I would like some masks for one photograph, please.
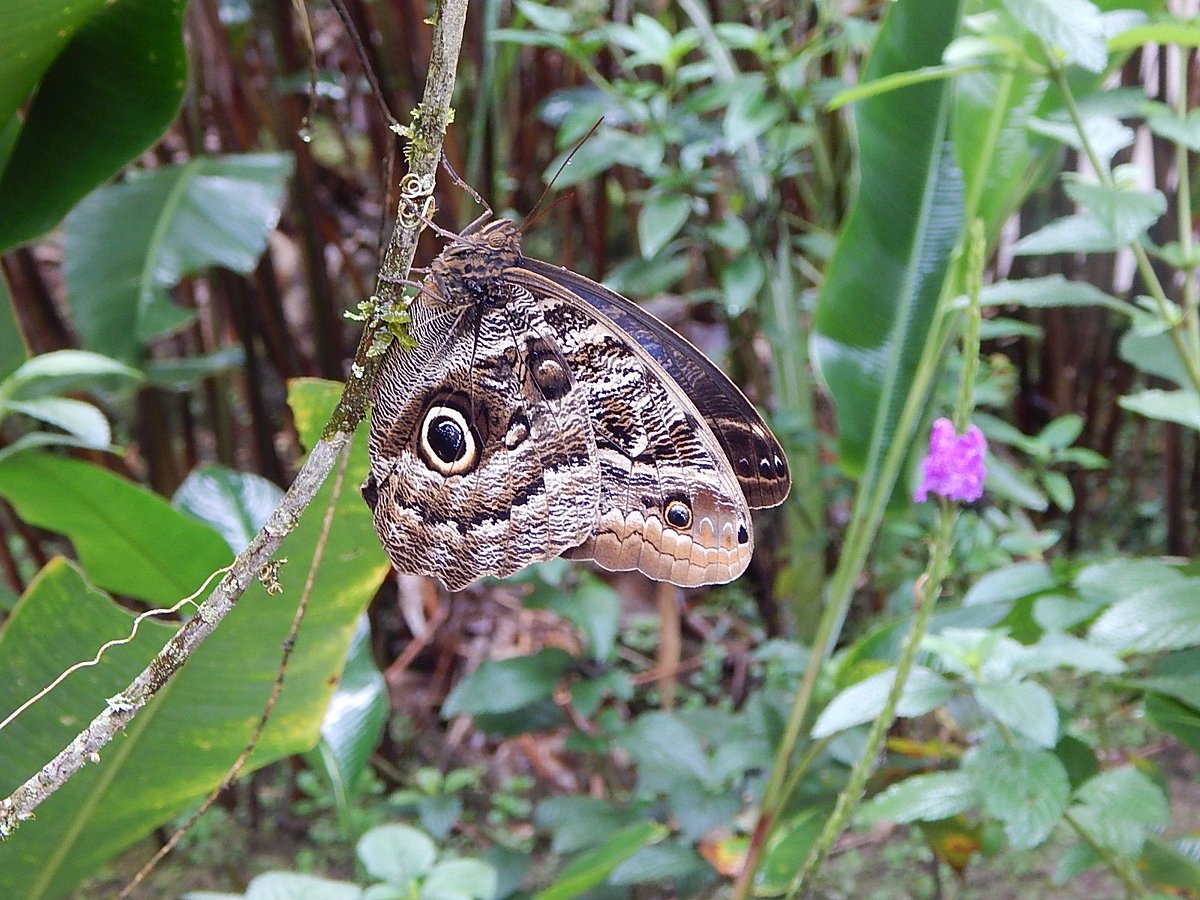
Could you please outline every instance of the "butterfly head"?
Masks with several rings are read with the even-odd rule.
[[[518,264],[521,259],[519,230],[515,224],[505,219],[495,219],[475,233],[465,233],[448,245],[431,265],[429,279],[439,296],[450,306],[484,305],[500,303],[505,295],[499,284],[505,271]]]

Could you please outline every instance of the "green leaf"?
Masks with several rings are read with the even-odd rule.
[[[373,827],[356,842],[356,855],[370,876],[401,888],[405,888],[417,879],[426,875],[433,866],[438,852],[434,842],[420,830],[399,823],[392,823]]]
[[[6,378],[20,366],[27,356],[27,351],[24,337],[15,315],[15,307],[10,289],[3,271],[0,269],[0,379]],[[3,134],[0,130],[0,165],[3,158]]]
[[[962,770],[971,778],[975,791],[985,812],[1002,823],[1006,836],[1015,849],[1030,849],[1039,845],[1046,839],[1066,808],[1070,788],[1068,777],[1060,761],[1049,750],[1007,745],[993,734],[983,744],[969,750],[964,757]]]
[[[497,885],[497,875],[493,867],[480,860],[463,858],[439,861],[429,873],[420,890],[420,900],[493,900]]]
[[[1074,579],[1074,586],[1083,598],[1094,603],[1108,604],[1125,598],[1145,588],[1178,584],[1184,577],[1177,568],[1155,559],[1114,559],[1099,563],[1090,564],[1081,569]]]
[[[863,824],[870,825],[880,821],[903,823],[919,821],[935,821],[951,817],[970,809],[976,802],[974,787],[970,779],[964,772],[954,771],[911,776],[892,785],[862,805],[857,815]]]
[[[1121,335],[1118,347],[1118,352],[1121,359],[1147,374],[1154,375],[1172,382],[1179,387],[1190,382],[1190,377],[1169,334],[1165,332],[1150,334],[1143,334],[1131,329]]]
[[[1114,604],[1098,618],[1089,631],[1089,640],[1124,653],[1142,653],[1184,648],[1200,643],[1200,603],[1196,602],[1200,586],[1200,578],[1186,578],[1173,583],[1145,588]]]
[[[1003,8],[1029,32],[1065,54],[1066,61],[1096,73],[1103,71],[1108,61],[1108,56],[1103,25],[1099,9],[1090,0],[1004,0]]]
[[[1100,184],[1068,180],[1065,184],[1066,193],[1078,203],[1084,206],[1102,222],[1118,245],[1130,244],[1143,235],[1167,210],[1167,199],[1158,190],[1144,191],[1108,187]]]
[[[638,717],[617,740],[617,744],[633,758],[638,767],[639,782],[647,790],[669,790],[681,776],[703,782],[709,781],[710,769],[708,757],[694,730],[677,715],[664,712],[651,712]]]
[[[963,600],[965,606],[1012,601],[1058,587],[1058,583],[1049,567],[1043,562],[1030,561],[1011,564],[984,574],[968,591]]]
[[[680,843],[664,843],[644,847],[614,868],[607,882],[613,885],[632,885],[686,878],[711,872],[711,868],[691,847]]]
[[[75,460],[33,453],[25,453],[0,460],[0,495],[13,504],[23,521],[69,536],[90,579],[99,587],[158,605],[170,605],[193,592],[215,568],[229,562],[231,555],[224,541],[210,528],[179,513],[157,495],[99,467]]]
[[[642,848],[663,839],[669,833],[665,827],[653,822],[641,822],[620,830],[599,847],[582,853],[566,865],[554,883],[544,890],[535,895],[535,900],[570,900],[601,884],[615,867]]]
[[[447,718],[463,714],[496,713],[510,712],[552,695],[559,681],[575,661],[574,657],[559,648],[549,647],[531,655],[498,661],[486,660],[475,670],[461,680],[450,693],[442,707],[442,714]]]
[[[20,121],[16,142],[0,173],[0,250],[38,236],[56,225],[73,205],[157,140],[177,113],[186,83],[186,51],[182,40],[183,0],[83,0],[62,5],[37,0],[8,0],[0,33],[0,127]],[[21,116],[17,109],[28,102]]]
[[[565,34],[570,32],[575,27],[573,17],[569,11],[548,6],[528,0],[516,0],[516,5],[520,11],[531,24],[539,30]]]
[[[172,499],[172,505],[196,519],[208,525],[222,536],[235,553],[241,552],[267,520],[271,512],[283,497],[283,490],[258,474],[238,472],[220,465],[206,465],[193,470],[179,487]]]
[[[15,399],[32,399],[45,396],[62,394],[81,386],[87,386],[96,379],[112,376],[137,381],[142,379],[141,372],[104,355],[80,350],[60,350],[34,356],[24,362],[6,378],[0,388],[0,394]]]
[[[1128,316],[1134,311],[1130,305],[1086,282],[1068,280],[1060,274],[1044,277],[1001,281],[984,287],[980,293],[980,304],[985,307],[1014,306],[1029,308],[1048,308],[1097,306],[1113,310]]]
[[[652,193],[644,202],[638,216],[637,225],[639,244],[643,258],[650,259],[657,255],[679,232],[687,221],[691,211],[691,199],[681,194],[669,193]]]
[[[243,367],[245,356],[241,346],[230,346],[201,356],[181,358],[157,358],[145,362],[143,369],[146,379],[153,385],[169,390],[183,391],[193,389],[197,380]]]
[[[1017,255],[1048,255],[1058,253],[1095,253],[1116,251],[1123,246],[1101,220],[1091,213],[1082,213],[1064,216],[1053,221],[1034,232],[1021,238],[1013,246],[1012,252]]]
[[[899,437],[893,431],[929,331],[948,267],[949,255],[962,229],[962,182],[945,141],[953,88],[945,80],[917,84],[863,101],[857,111],[861,185],[829,267],[816,310],[812,354],[832,395],[838,421],[840,463],[851,472],[863,475],[864,488],[875,476],[883,450]],[[960,6],[955,0],[918,4],[891,4],[864,74],[864,81],[939,63],[958,21]]]
[[[602,843],[610,835],[631,823],[632,813],[627,810],[618,809],[606,800],[584,796],[563,795],[550,797],[540,801],[536,806],[535,819],[538,826],[551,831],[551,851],[557,854],[566,854]]]
[[[102,412],[90,403],[64,397],[43,397],[24,401],[8,401],[8,409],[31,417],[61,429],[77,438],[83,445],[104,450],[110,445],[112,435],[108,421]]]
[[[1024,735],[1041,747],[1052,748],[1058,741],[1059,722],[1057,708],[1050,693],[1038,683],[1027,681],[1004,681],[976,685],[974,695],[982,707],[1011,729]]]
[[[318,750],[325,771],[330,780],[339,809],[349,815],[352,809],[352,792],[368,765],[381,740],[390,712],[387,685],[375,662],[369,624],[365,616],[360,616],[346,657],[345,665],[320,727],[321,742]]]
[[[278,218],[292,158],[285,154],[266,153],[200,158],[182,165],[162,168],[94,192],[71,213],[65,225],[65,277],[75,324],[86,347],[124,361],[138,362],[146,343],[189,322],[193,314],[173,305],[167,292],[184,276],[214,265],[247,274],[255,265]]]
[[[268,872],[254,878],[247,889],[243,900],[310,900],[361,900],[362,890],[355,884],[302,873],[288,872]]]
[[[894,682],[896,671],[894,667],[872,675],[845,689],[835,696],[821,712],[813,726],[811,736],[818,739],[872,720],[882,712],[888,695]],[[913,668],[902,692],[896,711],[898,717],[918,717],[945,703],[953,694],[953,684],[931,670],[918,666]]]
[[[63,894],[120,850],[199,800],[220,782],[250,735],[278,671],[281,649],[319,541],[326,506],[332,498],[336,479],[330,478],[282,545],[280,556],[293,560],[279,571],[283,596],[268,596],[260,584],[253,584],[227,618],[120,738],[37,810],[37,817],[0,846],[0,896],[30,898]],[[307,614],[279,701],[248,768],[313,748],[355,625],[390,566],[377,544],[370,511],[354,487],[368,473],[365,433],[354,440],[319,569],[316,573]],[[102,641],[127,634],[131,617],[89,588],[67,563],[55,560],[38,577],[0,633],[0,715],[12,709],[73,662],[91,658]],[[119,648],[104,658],[123,660],[115,673],[106,665],[80,672],[0,733],[0,794],[6,794],[55,754],[150,659],[169,633],[164,626],[145,623],[133,648]],[[199,587],[200,579],[229,559],[229,550],[220,536],[165,504],[143,509],[128,485],[117,501],[121,515],[94,521],[81,544],[104,546],[107,532],[117,527],[123,535],[159,531],[162,576],[140,564],[141,543],[134,542],[121,579],[131,595],[166,594],[172,601]],[[305,379],[292,384],[289,399],[302,440],[314,441],[334,406],[339,385]],[[77,483],[55,482],[58,502],[76,503]],[[172,522],[181,522],[193,538],[173,546]],[[147,590],[139,579],[162,578],[159,589]],[[97,622],[95,607],[109,612],[108,626]],[[39,475],[40,493],[52,475],[48,468]],[[0,465],[0,476],[8,477],[15,458]],[[140,657],[125,665],[125,653]]]
[[[1129,765],[1099,773],[1075,791],[1071,812],[1074,819],[1095,843],[1120,857],[1132,859],[1140,853],[1149,829],[1161,829],[1169,823],[1169,811],[1166,799],[1158,786],[1145,775]]]
[[[608,658],[615,644],[621,613],[620,597],[612,588],[597,578],[583,578],[577,587],[569,593],[557,588],[538,589],[525,600],[525,605],[531,608],[546,608],[554,611],[580,628],[587,638],[589,655],[592,659],[603,660]]]
[[[1118,402],[1121,407],[1149,418],[1176,423],[1200,431],[1200,395],[1191,390],[1170,390],[1148,389],[1136,393],[1119,397]]]
[[[1182,145],[1193,152],[1200,152],[1200,110],[1192,109],[1183,117],[1178,116],[1172,107],[1161,103],[1147,103],[1146,121],[1152,132],[1159,136]]]
[[[747,250],[736,257],[720,271],[721,290],[726,309],[731,316],[739,315],[752,307],[766,279],[766,265],[760,255],[753,250]]]

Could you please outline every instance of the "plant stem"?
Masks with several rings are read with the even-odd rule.
[[[6,838],[33,815],[33,810],[97,755],[134,717],[184,664],[197,647],[213,631],[271,559],[334,466],[366,412],[370,384],[379,361],[366,355],[379,324],[369,322],[357,348],[355,375],[349,379],[333,415],[287,493],[248,547],[236,557],[229,571],[188,622],[178,630],[144,670],[121,693],[107,701],[107,707],[51,761],[0,803],[0,838]],[[450,105],[468,0],[443,0],[435,27],[429,68],[423,100],[409,132],[409,170],[424,181],[432,179],[441,158],[442,139],[450,117]],[[380,272],[380,292],[399,296],[400,285],[411,264],[421,223],[399,217]]]

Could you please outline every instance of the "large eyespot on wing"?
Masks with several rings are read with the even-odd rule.
[[[638,343],[670,376],[693,402],[714,433],[731,465],[751,508],[771,507],[783,502],[790,490],[790,472],[783,449],[753,406],[727,376],[690,342],[642,308],[600,284],[568,270],[528,257],[521,257],[520,267],[547,278],[591,305]]]
[[[392,563],[400,572],[433,576],[455,591],[486,575],[504,577],[535,561],[555,556],[586,537],[596,514],[599,486],[585,393],[574,385],[565,359],[540,335],[548,331],[534,306],[517,300],[485,309],[457,324],[453,334],[417,334],[416,349],[389,348],[375,382],[369,446],[372,470],[363,486],[364,497],[373,507],[376,530]],[[531,373],[526,336],[537,351],[538,375]],[[551,388],[548,393],[539,388],[539,380]]]
[[[650,577],[687,587],[731,581],[744,571],[753,552],[753,538],[748,504],[716,437],[688,398],[654,360],[601,314],[551,282],[527,274],[525,282],[538,299],[546,322],[553,328],[578,382],[586,387],[600,470],[601,495],[595,529],[582,543],[563,554],[572,558],[588,558],[612,570],[639,570]]]

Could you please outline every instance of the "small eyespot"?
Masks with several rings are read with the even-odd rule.
[[[688,528],[692,521],[692,511],[685,501],[678,499],[673,499],[666,504],[664,515],[667,523],[674,528],[680,530]]]
[[[752,471],[752,466],[750,460],[746,457],[743,456],[738,458],[734,466],[736,474],[743,477],[747,477],[751,475]]]
[[[786,461],[777,454],[774,459],[774,468],[776,477],[783,478],[787,476],[788,472]]]
[[[759,462],[759,469],[761,477],[770,478],[774,476],[774,467],[771,460],[763,457]]]
[[[746,544],[749,540],[749,533],[745,524],[739,524],[737,539],[739,544]]]

